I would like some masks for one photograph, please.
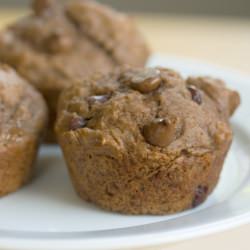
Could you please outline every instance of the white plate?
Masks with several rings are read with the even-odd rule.
[[[0,249],[36,250],[43,249],[73,250],[80,249],[111,249],[125,247],[130,248],[147,246],[164,243],[170,243],[224,230],[250,222],[250,157],[249,153],[250,143],[250,116],[249,112],[250,102],[250,78],[239,73],[194,61],[168,57],[162,58],[154,55],[149,65],[156,65],[167,66],[180,71],[184,76],[191,75],[211,75],[225,79],[230,87],[237,89],[241,93],[242,104],[231,122],[235,133],[235,139],[226,161],[220,182],[215,191],[203,205],[195,209],[182,213],[170,216],[127,216],[103,211],[98,208],[79,199],[73,190],[59,148],[55,147],[46,147],[42,148],[38,164],[38,169],[36,177],[33,182],[19,191],[0,200]]]

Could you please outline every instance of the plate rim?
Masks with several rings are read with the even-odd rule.
[[[87,236],[83,236],[83,233],[73,232],[71,233],[67,232],[63,233],[21,232],[10,230],[0,230],[0,247],[11,249],[23,249],[27,250],[32,249],[62,249],[85,249],[86,247],[89,249],[113,249],[118,247],[117,243],[123,241],[123,247],[139,247],[152,246],[160,244],[167,244],[189,239],[203,236],[231,229],[241,225],[250,223],[250,209],[248,212],[225,219],[203,225],[192,227],[192,230],[184,229],[178,229],[177,231],[167,232],[154,230],[152,231],[147,231],[145,227],[148,227],[152,224],[164,223],[164,221],[151,223],[146,225],[132,226],[127,228],[106,230],[97,231],[93,234],[100,234],[96,237],[91,236],[91,232],[84,232],[85,235],[90,235],[91,237]],[[241,71],[222,66],[212,64],[195,59],[170,55],[162,55],[154,54],[152,59],[163,61],[172,61],[197,65],[217,71],[227,75],[231,78],[237,78],[241,82],[250,82],[250,75]],[[127,232],[132,230],[130,229],[137,230],[136,235]],[[108,232],[108,235],[102,237],[102,231],[106,233]],[[114,236],[114,231],[122,233],[116,233],[115,239]],[[176,233],[179,233],[178,237],[176,237]],[[102,240],[97,242],[97,238]],[[73,238],[70,234],[74,235]],[[59,235],[61,237],[55,237]]]

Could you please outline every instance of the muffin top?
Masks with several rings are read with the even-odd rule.
[[[12,25],[0,35],[0,60],[9,64],[16,68],[19,73],[40,89],[50,88],[57,89],[67,86],[75,80],[81,79],[94,71],[108,72],[118,65],[129,64],[133,66],[143,66],[149,54],[144,41],[138,31],[137,31],[133,22],[128,16],[121,14],[93,1],[83,0],[73,1],[63,4],[62,1],[50,0],[35,0],[32,5],[33,11],[30,15],[20,20],[16,23]]]
[[[17,142],[25,136],[30,136],[34,135],[39,132],[45,126],[47,118],[47,109],[44,101],[41,95],[31,86],[18,76],[14,70],[5,65],[0,65],[0,134],[0,145],[6,145],[10,142]]]
[[[60,137],[69,133],[80,139],[81,144],[111,145],[113,149],[116,148],[118,153],[128,149],[132,152],[134,150],[144,156],[149,152],[170,154],[177,155],[184,151],[194,154],[200,154],[214,149],[224,144],[225,138],[231,138],[231,130],[228,123],[228,118],[232,114],[239,104],[240,100],[238,93],[227,89],[222,81],[210,78],[190,78],[186,80],[173,70],[161,68],[135,69],[128,68],[119,70],[109,75],[96,75],[80,84],[71,87],[64,91],[60,99],[59,108],[59,116],[57,124],[57,131]]]

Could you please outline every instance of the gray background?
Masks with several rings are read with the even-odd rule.
[[[99,0],[102,2],[112,5],[116,8],[121,10],[133,12],[160,12],[176,14],[184,14],[207,15],[219,16],[223,15],[228,16],[233,16],[250,17],[250,0]],[[0,0],[0,8],[8,6],[14,7],[19,6],[27,6],[30,1],[28,0]]]

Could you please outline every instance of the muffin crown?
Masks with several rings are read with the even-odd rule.
[[[149,51],[144,40],[130,17],[115,11],[94,1],[80,0],[64,3],[54,0],[35,0],[32,5],[33,13],[13,24],[0,35],[0,56],[1,60],[9,64],[17,69],[19,73],[29,80],[40,89],[45,88],[48,81],[54,81],[54,89],[62,87],[69,86],[71,82],[82,78],[96,71],[108,72],[117,66],[128,64],[132,66],[143,66],[149,55]],[[30,70],[37,72],[37,76]]]
[[[214,79],[210,79],[211,83],[207,82],[207,78],[191,78],[184,80],[179,74],[172,70],[160,68],[138,69],[125,68],[105,76],[101,75],[97,75],[87,80],[83,83],[71,87],[63,93],[59,105],[59,121],[57,125],[57,130],[70,133],[79,129],[97,131],[102,134],[103,138],[109,137],[115,139],[119,137],[123,138],[123,144],[132,145],[141,145],[142,150],[149,148],[159,152],[163,150],[181,150],[189,148],[192,152],[198,149],[210,150],[218,144],[217,135],[222,132],[226,138],[231,138],[231,131],[227,120],[239,103],[239,97],[237,93],[226,88],[224,84],[215,84],[219,80]],[[214,99],[204,89],[203,83],[207,85],[215,86],[213,90]],[[78,119],[79,121],[84,118],[84,122],[78,122],[79,127],[75,126],[75,122],[70,124]],[[201,82],[199,86],[197,81]]]

